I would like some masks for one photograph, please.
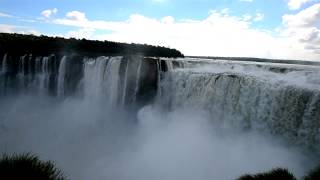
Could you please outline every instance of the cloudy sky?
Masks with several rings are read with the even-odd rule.
[[[186,55],[219,56],[242,56],[290,59],[320,60],[320,0],[112,0],[38,0],[0,0],[0,32],[14,32],[30,34],[43,34],[51,36],[58,36],[127,42],[142,43],[176,48]]]

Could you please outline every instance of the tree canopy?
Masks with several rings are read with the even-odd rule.
[[[34,54],[39,55],[76,53],[76,54],[88,56],[98,56],[102,55],[106,56],[123,55],[139,55],[157,57],[183,57],[183,54],[179,50],[159,46],[155,46],[143,44],[133,44],[121,43],[109,41],[103,41],[80,39],[82,40],[73,38],[67,39],[59,37],[50,37],[42,35],[41,36],[29,35],[18,34],[0,33],[0,52],[4,53],[19,54]]]

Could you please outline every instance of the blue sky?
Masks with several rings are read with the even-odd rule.
[[[0,0],[0,32],[9,32],[43,34],[54,36],[58,36],[141,43],[160,45],[179,49],[185,54],[190,55],[245,56],[276,58],[292,58],[297,59],[320,60],[320,32],[319,28],[320,10],[320,0],[314,0],[120,0],[114,1],[106,0],[102,1],[94,0],[43,0],[35,2],[34,0]],[[283,49],[282,53],[279,49]]]

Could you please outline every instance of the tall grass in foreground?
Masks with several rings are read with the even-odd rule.
[[[280,168],[276,168],[278,169],[274,169],[268,172],[260,173],[253,175],[251,175],[247,174],[242,176],[237,179],[239,180],[278,180],[276,179],[283,180],[298,180],[292,175],[294,174],[290,173],[287,169]]]
[[[309,172],[304,178],[304,180],[320,180],[320,165],[318,165],[318,166]]]
[[[55,164],[51,161],[42,161],[35,155],[26,153],[28,154],[2,155],[0,159],[0,180],[17,180],[15,179],[24,180],[66,180],[61,170],[55,167]],[[281,168],[277,168],[270,171],[256,174],[246,174],[236,179],[238,180],[298,180],[286,169]],[[305,176],[304,175],[303,180],[320,180],[320,165],[312,170]]]
[[[246,174],[242,176],[241,176],[236,180],[279,180],[296,180],[298,179],[294,177],[292,173],[291,173],[286,169],[281,168],[277,168],[270,171],[256,174],[252,175],[250,174]],[[305,176],[301,179],[306,180],[320,180],[320,164],[319,166],[312,170]]]
[[[0,179],[3,180],[9,180],[13,179],[26,180],[65,180],[65,179],[62,173],[59,169],[55,167],[54,163],[51,161],[42,161],[36,156],[32,154],[23,154],[19,155],[15,154],[16,155],[2,155],[1,159],[0,160]]]

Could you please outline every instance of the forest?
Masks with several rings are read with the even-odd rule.
[[[0,33],[0,53],[19,54],[27,54],[42,55],[55,54],[57,55],[74,54],[85,56],[102,56],[135,55],[139,55],[153,57],[182,57],[184,56],[179,50],[159,46],[155,46],[143,44],[131,44],[108,41],[89,40],[83,39],[78,39],[72,38],[68,39],[60,37],[50,37],[42,35],[41,36],[29,35],[4,33]]]

